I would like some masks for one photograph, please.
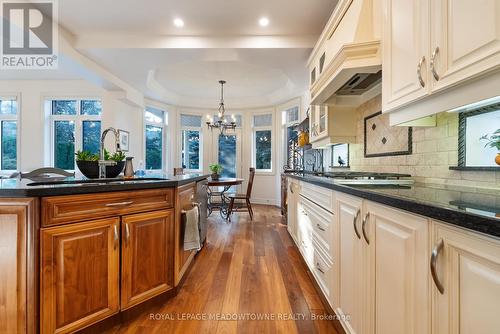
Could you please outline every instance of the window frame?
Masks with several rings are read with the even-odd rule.
[[[143,111],[143,159],[144,171],[152,173],[165,172],[168,166],[167,161],[168,140],[167,134],[168,130],[169,115],[168,111],[164,108],[149,104],[147,104]],[[161,147],[162,154],[162,158],[161,169],[147,169],[146,162],[146,128],[148,125],[162,128],[162,149]],[[157,123],[146,120],[146,114],[147,108],[151,108],[163,112],[163,123]]]
[[[1,162],[2,146],[0,142],[0,174],[11,174],[16,171],[20,170],[20,147],[21,129],[20,125],[21,119],[21,101],[20,94],[16,93],[6,93],[4,94],[0,94],[0,100],[15,100],[17,103],[17,110],[16,115],[6,115],[0,114],[0,141],[2,137],[2,131],[1,122],[6,121],[16,121],[16,170],[7,169],[3,169]]]
[[[204,122],[205,122],[203,114],[193,113],[181,111],[178,115],[179,131],[179,143],[178,148],[179,160],[182,167],[184,163],[182,156],[182,150],[183,140],[182,142],[183,135],[183,131],[199,131],[199,169],[193,169],[185,168],[184,171],[190,173],[201,173],[203,170],[203,141],[204,143],[203,128]],[[192,126],[182,126],[182,115],[191,116],[195,116],[200,117],[200,127]]]
[[[289,106],[289,107],[281,109],[281,126],[282,148],[282,166],[286,166],[288,163],[288,152],[287,131],[288,127],[295,127],[300,124],[300,104],[298,103]],[[293,121],[288,121],[288,112],[293,108],[297,108],[298,114],[297,120]]]
[[[51,166],[55,167],[55,122],[60,121],[71,121],[75,122],[75,128],[74,132],[75,140],[75,153],[78,151],[83,149],[83,121],[99,121],[101,124],[101,134],[102,132],[102,115],[104,111],[103,107],[101,111],[101,115],[81,115],[81,101],[92,100],[96,100],[100,101],[102,106],[103,99],[101,97],[91,96],[73,97],[75,96],[58,96],[54,97],[44,97],[45,104],[45,108],[48,108],[49,131],[50,153],[50,162]],[[53,109],[52,101],[57,101],[58,100],[73,100],[77,101],[76,106],[76,115],[52,115],[52,107]],[[68,171],[74,171],[77,169],[76,164],[76,157],[75,160],[74,169]]]
[[[255,167],[256,174],[267,175],[274,175],[275,165],[275,133],[274,129],[275,119],[275,112],[271,111],[266,111],[264,112],[252,113],[252,118],[251,120],[252,128],[251,161],[252,166]],[[271,131],[271,169],[257,169],[256,162],[256,131]],[[261,126],[254,126],[255,116],[260,116],[261,115],[271,115],[271,125]]]
[[[337,144],[334,144],[330,146],[330,168],[341,169],[350,169],[350,144],[348,143],[341,143]],[[335,160],[334,152],[334,148],[335,146],[339,146],[342,145],[347,145],[347,161],[345,166],[334,166],[334,158]]]

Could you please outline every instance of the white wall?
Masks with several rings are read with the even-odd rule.
[[[43,102],[48,98],[101,98],[103,104],[102,127],[104,129],[110,126],[130,132],[130,150],[126,155],[135,157],[133,166],[138,167],[139,160],[144,160],[144,135],[143,108],[123,102],[123,94],[116,92],[108,91],[83,80],[14,80],[4,81],[0,80],[0,95],[16,95],[19,99],[19,142],[18,161],[19,169],[23,171],[50,165],[50,145],[48,138]],[[241,131],[241,146],[240,177],[248,179],[248,170],[252,163],[252,115],[258,113],[274,113],[273,141],[273,171],[269,173],[257,173],[254,182],[253,201],[257,203],[279,205],[280,201],[280,174],[283,167],[281,112],[295,105],[300,105],[301,120],[305,115],[306,95],[278,106],[265,108],[228,110],[229,113],[241,114],[243,118],[243,126]],[[203,116],[202,132],[203,144],[203,170],[208,174],[208,165],[216,160],[216,149],[213,144],[213,136],[217,135],[217,131],[211,132],[204,124],[206,114],[216,114],[216,109],[197,109],[172,106],[155,101],[146,99],[145,104],[168,111],[168,126],[166,142],[166,172],[170,173],[174,167],[180,167],[179,118],[180,113],[197,114]],[[107,148],[112,149],[112,136],[106,142]],[[243,191],[247,188],[245,182],[239,191]]]

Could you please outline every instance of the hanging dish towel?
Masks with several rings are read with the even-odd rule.
[[[197,207],[193,208],[183,212],[183,218],[185,226],[184,241],[184,250],[186,251],[195,249],[199,251],[201,247],[200,243],[199,224],[199,211]]]

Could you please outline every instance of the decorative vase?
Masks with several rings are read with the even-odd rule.
[[[215,173],[212,173],[211,175],[211,179],[215,181],[219,180],[219,174]]]
[[[496,158],[495,156],[495,161],[497,165],[500,165],[500,153],[497,153]]]
[[[99,178],[99,166],[97,161],[76,161],[77,165],[79,169],[83,175],[90,179]],[[116,165],[112,166],[106,166],[106,178],[116,178],[122,171],[125,166],[125,161],[119,161]]]

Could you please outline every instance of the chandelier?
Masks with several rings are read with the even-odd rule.
[[[236,127],[236,120],[234,115],[231,116],[231,120],[229,123],[225,115],[224,92],[223,88],[226,81],[220,79],[219,83],[221,84],[221,96],[218,111],[218,120],[216,121],[209,115],[207,115],[207,121],[206,123],[208,128],[212,130],[215,128],[220,130],[220,134],[224,134],[225,130],[229,129],[234,130]]]

